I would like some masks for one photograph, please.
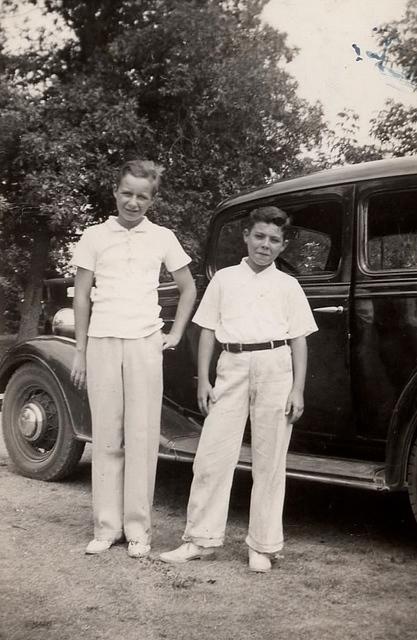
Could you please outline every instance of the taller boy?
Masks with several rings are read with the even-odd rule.
[[[85,231],[75,250],[73,262],[77,267],[74,304],[76,339],[77,343],[71,379],[78,388],[84,386],[86,380],[92,419],[93,451],[92,477],[94,522],[94,538],[87,546],[86,553],[100,553],[125,536],[129,543],[128,552],[131,557],[140,557],[149,553],[151,537],[151,515],[159,441],[162,394],[162,350],[176,346],[181,338],[195,301],[195,286],[188,266],[189,258],[172,232],[151,222],[145,215],[152,203],[159,186],[162,168],[150,161],[135,160],[122,165],[114,192],[118,215]],[[162,263],[171,272],[180,294],[175,320],[169,334],[162,334],[157,288]],[[90,319],[90,299],[94,278],[95,288],[92,311]]]

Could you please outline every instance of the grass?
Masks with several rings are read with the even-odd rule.
[[[405,496],[384,495],[298,482],[288,482],[285,521],[287,541],[284,560],[275,564],[269,575],[254,575],[247,570],[247,552],[244,542],[250,493],[249,474],[238,473],[234,487],[225,547],[218,551],[217,559],[176,566],[166,565],[158,560],[158,554],[179,544],[184,525],[192,467],[161,462],[158,472],[153,525],[154,543],[150,558],[139,561],[127,557],[125,545],[117,545],[101,557],[86,557],[83,550],[92,533],[90,466],[91,447],[87,447],[86,453],[73,480],[60,483],[43,483],[18,476],[8,467],[6,455],[0,453],[0,480],[5,489],[0,495],[4,541],[0,557],[4,579],[3,605],[0,617],[6,638],[13,640],[71,640],[75,637],[90,640],[289,640],[412,640],[416,638],[417,611],[415,605],[415,587],[417,579],[417,532]]]

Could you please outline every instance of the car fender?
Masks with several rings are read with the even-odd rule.
[[[415,369],[407,384],[403,390],[397,402],[392,415],[388,431],[386,450],[386,471],[385,475],[387,484],[392,488],[403,488],[406,484],[407,470],[407,466],[411,448],[417,429],[417,369]]]
[[[55,379],[61,390],[63,399],[66,404],[75,436],[81,440],[91,441],[91,418],[86,391],[80,391],[72,383],[70,377],[76,342],[72,339],[58,336],[49,335],[35,338],[15,345],[7,351],[0,364],[0,392],[4,393],[7,383],[15,371],[26,363],[37,363],[49,371]]]

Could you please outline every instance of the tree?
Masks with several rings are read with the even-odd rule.
[[[403,104],[392,101],[388,101],[384,110],[379,113],[377,118],[373,121],[372,131],[375,136],[389,151],[390,155],[400,157],[408,155],[413,155],[417,153],[417,107],[405,107]]]
[[[327,150],[321,154],[320,159],[323,168],[329,168],[336,165],[353,164],[380,159],[384,156],[383,149],[375,144],[359,144],[358,140],[359,126],[359,116],[351,110],[348,109],[338,114],[337,133],[334,131],[329,132],[327,139]]]
[[[409,82],[408,87],[417,91],[417,0],[409,0],[403,17],[398,20],[383,26],[378,30],[379,42],[384,52],[384,65],[393,66],[401,69],[403,75]],[[400,102],[388,101],[384,110],[380,112],[373,122],[372,133],[388,151],[390,155],[400,156],[417,154],[417,106],[407,107]]]
[[[9,223],[16,242],[21,238],[34,238],[30,247],[32,261],[27,280],[21,337],[37,332],[41,279],[53,242],[64,243],[74,231],[92,220],[101,221],[114,209],[111,188],[115,168],[129,156],[153,157],[166,167],[164,186],[153,213],[155,220],[176,230],[198,264],[208,219],[216,203],[241,189],[264,182],[272,168],[279,177],[298,173],[303,165],[300,152],[311,149],[320,141],[324,128],[320,105],[311,106],[296,96],[296,84],[284,69],[296,52],[285,44],[285,36],[261,22],[260,14],[266,0],[89,0],[44,0],[45,11],[62,19],[74,36],[62,43],[45,47],[45,33],[24,54],[2,56],[9,90],[0,107],[0,120],[13,119],[14,144],[8,144],[8,162],[2,162],[3,194],[11,203],[35,207],[18,232],[14,222]],[[23,5],[12,0],[3,0],[9,12]]]
[[[348,110],[339,114],[340,119],[337,129],[338,133],[330,132],[328,139],[328,148],[320,157],[321,165],[329,167],[335,164],[354,163],[386,157],[412,155],[417,153],[417,106],[406,107],[403,103],[390,100],[375,118],[371,122],[370,133],[376,141],[372,145],[359,145],[357,140],[358,126],[358,115]],[[381,71],[394,74],[396,78],[407,82],[410,91],[417,90],[417,0],[409,0],[403,17],[378,29],[376,33],[381,51],[376,57]]]
[[[378,31],[379,43],[384,52],[385,65],[396,65],[403,70],[404,76],[417,85],[417,0],[408,0],[404,16],[398,20],[382,26]]]
[[[1,229],[0,244],[3,256],[9,256],[11,250],[15,250],[14,270],[19,265],[27,273],[23,277],[24,298],[21,310],[19,337],[29,337],[37,332],[42,299],[43,277],[48,266],[50,251],[54,240],[60,233],[64,234],[72,225],[82,202],[82,195],[77,187],[78,167],[71,153],[71,134],[60,128],[58,122],[49,116],[49,105],[45,105],[42,97],[24,96],[17,90],[4,83],[0,101],[0,126],[2,140],[0,145],[3,150],[0,160],[2,179],[1,186],[5,203],[1,212]],[[23,274],[19,273],[14,280],[17,285]],[[60,170],[65,161],[65,172]]]

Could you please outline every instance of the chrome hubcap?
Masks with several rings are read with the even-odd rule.
[[[39,439],[44,433],[47,422],[45,413],[42,406],[35,402],[31,401],[24,405],[21,410],[18,421],[21,433],[26,440],[33,442]]]

